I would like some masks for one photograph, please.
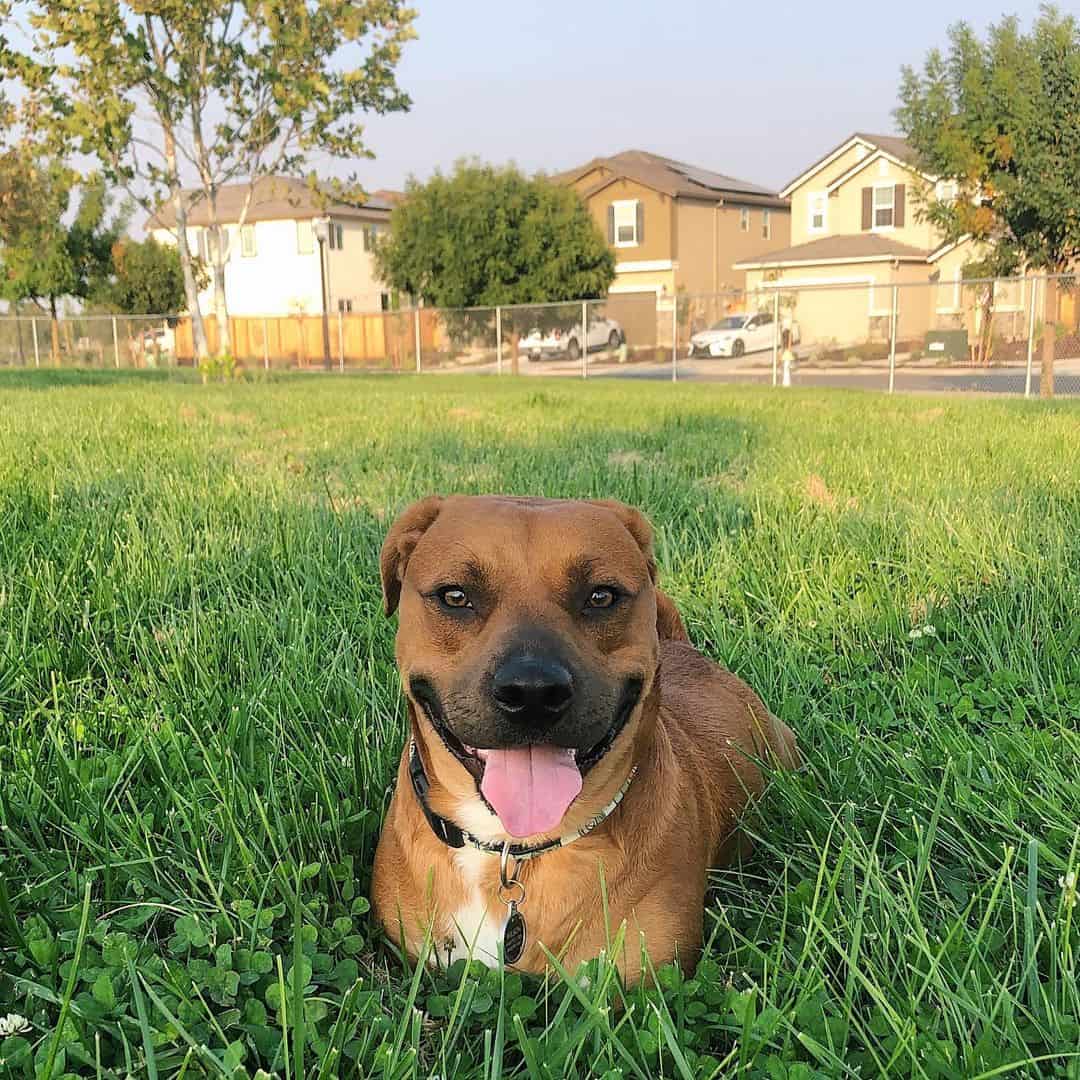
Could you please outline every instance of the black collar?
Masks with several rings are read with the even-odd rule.
[[[493,854],[510,855],[519,860],[529,859],[548,851],[565,846],[586,835],[605,821],[620,803],[637,772],[637,765],[633,766],[627,778],[612,800],[601,811],[573,833],[532,845],[482,840],[432,810],[428,800],[430,785],[415,739],[410,745],[409,772],[411,783],[419,805],[435,836],[450,848],[459,849],[468,846]]]

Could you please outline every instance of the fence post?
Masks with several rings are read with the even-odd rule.
[[[269,370],[270,365],[269,360],[268,327],[268,319],[264,316],[262,320],[263,332],[263,352],[264,370]]]
[[[420,309],[415,307],[414,312],[414,331],[416,359],[416,372],[420,373],[422,369],[421,352],[421,340]]]
[[[1038,287],[1038,278],[1029,278],[1030,309],[1026,359],[1025,385],[1024,394],[1025,398],[1030,398],[1031,392],[1035,323],[1037,306],[1036,302]]]
[[[31,317],[34,351],[35,367],[40,367],[40,357],[38,336],[37,329],[37,321],[35,317]]]
[[[774,328],[772,352],[772,385],[777,387],[778,377],[778,373],[777,369],[778,365],[779,329],[779,292],[777,288],[774,292],[773,315],[773,324]]]
[[[588,337],[587,324],[588,318],[587,307],[588,301],[582,301],[582,321],[581,325],[582,337],[582,378],[588,378]]]
[[[894,393],[896,347],[898,312],[898,285],[894,284],[892,291],[892,302],[890,324],[889,382],[888,393]]]
[[[112,330],[114,349],[114,357],[116,369],[120,367],[120,357],[118,341],[117,322],[115,314],[112,318]]]
[[[339,371],[343,373],[345,369],[344,350],[343,321],[343,313],[339,308],[338,315],[338,334],[339,356]]]
[[[677,295],[673,292],[672,299],[672,381],[677,383],[678,329]]]
[[[502,329],[501,306],[496,306],[496,336],[497,358],[497,374],[502,375]]]
[[[164,318],[162,325],[162,347],[164,350],[167,341],[168,327],[168,320]],[[174,337],[174,347],[171,351],[166,351],[166,357],[172,357],[172,360],[167,359],[167,366],[175,366],[175,335]]]

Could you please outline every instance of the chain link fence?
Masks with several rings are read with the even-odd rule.
[[[778,386],[835,386],[891,391],[992,392],[1037,395],[1051,378],[1056,395],[1080,394],[1080,283],[1076,277],[1026,277],[1004,279],[915,282],[764,280],[752,288],[697,295],[613,291],[603,300],[461,309],[437,309],[229,318],[229,349],[242,369],[378,372],[465,373],[527,377],[602,378],[619,377],[679,381],[755,382]],[[194,365],[191,320],[182,316],[88,316],[0,318],[0,365],[143,368]],[[215,318],[204,319],[211,352],[218,350],[223,334]]]

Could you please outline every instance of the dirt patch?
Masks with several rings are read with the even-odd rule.
[[[817,505],[833,510],[840,508],[853,509],[857,507],[857,501],[854,497],[850,497],[845,500],[830,490],[822,477],[817,474],[809,474],[806,479],[804,487],[805,493],[808,499]]]
[[[927,409],[914,414],[912,418],[915,422],[924,423],[931,423],[936,421],[945,415],[945,409],[936,406],[935,408]]]
[[[644,457],[640,452],[631,450],[625,450],[612,452],[608,457],[608,464],[617,467],[632,467],[644,462]]]
[[[238,413],[224,412],[215,414],[214,421],[220,426],[248,426],[254,423],[255,417],[249,413]]]
[[[178,411],[180,419],[188,424],[198,419],[198,410],[192,406],[185,404],[180,406]]]
[[[457,407],[450,410],[447,414],[449,418],[457,420],[477,420],[482,419],[487,415],[482,411],[466,407]]]

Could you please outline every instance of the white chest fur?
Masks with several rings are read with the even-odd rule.
[[[450,913],[450,941],[445,948],[443,957],[448,964],[469,956],[489,966],[497,965],[506,918],[502,910],[496,912],[490,903],[492,883],[491,872],[496,863],[494,855],[469,847],[452,851],[451,859],[460,876],[465,899],[455,912]]]

